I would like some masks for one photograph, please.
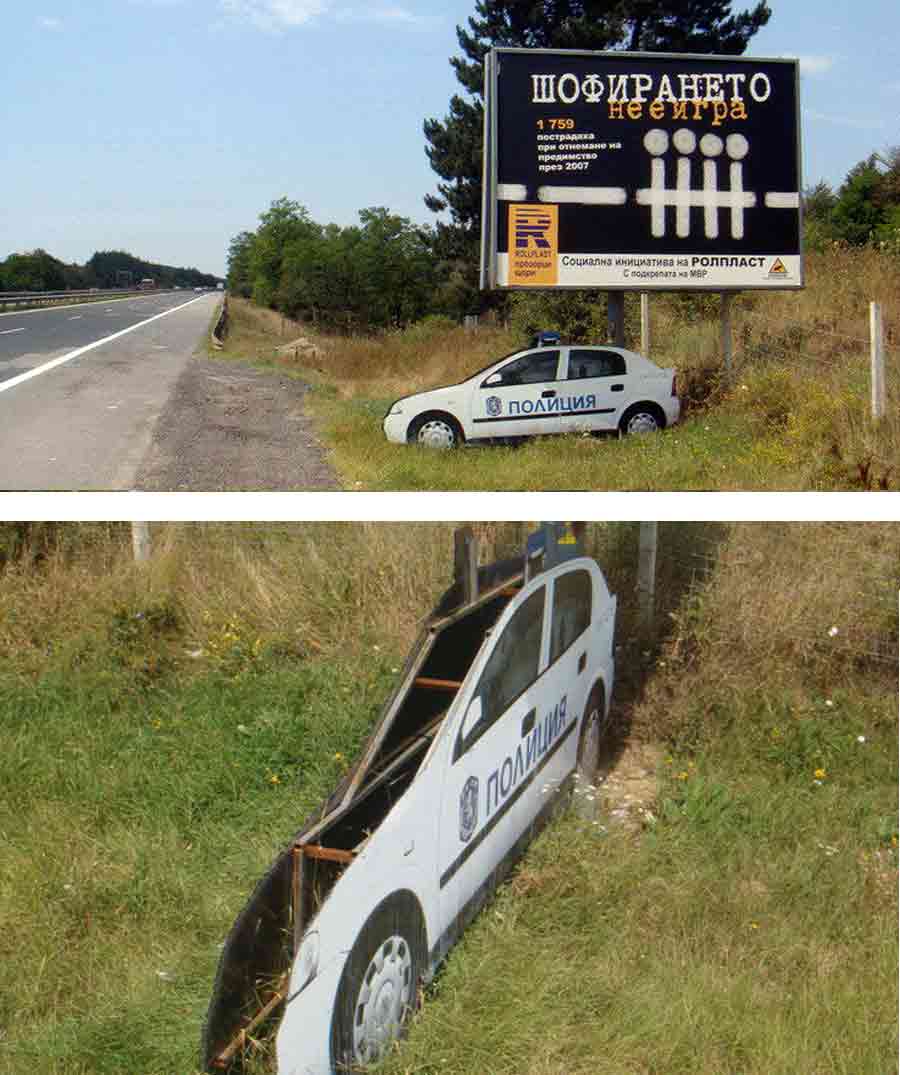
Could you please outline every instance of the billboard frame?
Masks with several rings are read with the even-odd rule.
[[[556,49],[493,46],[484,57],[484,109],[480,285],[482,290],[518,291],[553,290],[586,290],[649,292],[655,291],[708,292],[718,293],[748,290],[778,290],[797,291],[805,288],[805,257],[803,227],[802,131],[801,120],[799,59],[786,57],[746,56],[694,53],[638,52],[606,50]],[[750,279],[726,283],[689,281],[683,284],[672,282],[591,282],[540,284],[499,283],[498,217],[500,201],[498,196],[499,122],[499,69],[502,56],[512,54],[537,56],[610,58],[616,61],[657,61],[723,62],[745,66],[751,63],[787,65],[793,68],[794,113],[793,118],[794,163],[797,177],[797,216],[798,240],[795,255],[799,270],[796,279],[789,282],[775,280],[761,281]],[[627,251],[614,251],[611,256],[627,255]],[[660,256],[668,256],[668,251],[661,251]]]

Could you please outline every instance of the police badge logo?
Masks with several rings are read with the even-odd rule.
[[[460,795],[459,812],[459,834],[462,842],[467,842],[473,834],[477,825],[478,817],[478,801],[479,783],[477,777],[471,775],[467,780]]]
[[[486,409],[489,416],[496,417],[502,413],[502,402],[500,398],[495,396],[489,396],[486,400]]]

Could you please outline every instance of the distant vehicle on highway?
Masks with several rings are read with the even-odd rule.
[[[662,369],[637,353],[611,346],[560,345],[556,343],[514,352],[462,382],[395,400],[382,423],[388,441],[451,449],[467,441],[516,438],[548,434],[609,431],[624,434],[651,432],[666,428],[679,420],[680,408],[674,369]]]
[[[154,278],[146,277],[141,280],[138,286],[138,290],[156,290],[156,282]]]

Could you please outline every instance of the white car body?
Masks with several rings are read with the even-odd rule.
[[[294,953],[277,1040],[278,1075],[326,1075],[378,1058],[415,1002],[419,981],[429,981],[450,946],[545,820],[561,790],[571,786],[573,774],[593,767],[613,685],[613,637],[616,603],[595,560],[579,556],[526,580],[524,574],[500,579],[470,605],[433,621],[424,649],[412,655],[382,723],[399,720],[416,685],[447,682],[422,676],[468,647],[466,671],[444,713],[431,720],[423,754],[383,818],[353,853],[317,910],[307,921]],[[328,854],[324,823],[307,831],[316,857]],[[385,747],[379,725],[365,750],[359,771]],[[398,922],[387,941],[376,935],[381,920]],[[352,1051],[339,1054],[339,1041],[353,1039]],[[473,640],[465,622],[480,626]],[[208,1056],[208,1070],[222,1069]],[[352,1024],[339,1022],[345,1009]]]
[[[448,448],[461,441],[600,431],[642,432],[669,427],[679,419],[680,409],[673,369],[662,369],[635,352],[609,346],[552,346],[524,350],[510,355],[463,382],[405,397],[393,403],[383,423],[386,438],[395,443],[416,443]],[[445,427],[454,432],[455,438],[447,436]]]

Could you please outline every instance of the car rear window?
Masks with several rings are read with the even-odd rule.
[[[568,379],[575,379],[619,376],[626,374],[626,366],[624,358],[616,352],[579,349],[571,349],[569,353],[568,370]]]

